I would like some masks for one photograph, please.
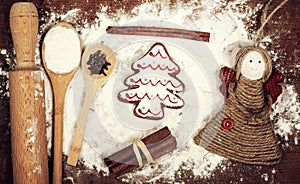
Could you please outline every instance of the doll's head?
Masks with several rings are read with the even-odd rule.
[[[251,80],[258,80],[262,78],[265,70],[265,61],[261,54],[259,52],[255,51],[249,51],[245,56],[242,62],[241,70],[241,74],[245,77]]]
[[[240,75],[242,75],[247,78],[251,80],[258,80],[263,79],[264,83],[269,77],[272,71],[272,64],[269,56],[266,51],[261,48],[257,47],[246,47],[241,49],[240,50],[237,54],[236,59],[236,63],[235,67],[236,73],[236,79],[239,80]]]

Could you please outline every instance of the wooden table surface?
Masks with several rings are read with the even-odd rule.
[[[270,22],[265,28],[265,34],[271,36],[273,41],[269,48],[276,51],[279,56],[278,61],[281,70],[286,71],[285,74],[287,83],[294,84],[299,95],[300,93],[300,68],[295,68],[296,64],[300,64],[299,58],[300,58],[300,0],[290,0],[283,8],[276,13]],[[282,160],[277,166],[253,166],[230,161],[225,163],[227,170],[217,169],[209,179],[199,179],[196,183],[231,183],[241,183],[240,178],[243,178],[243,183],[300,183],[300,146],[295,144],[293,140],[291,140],[288,147],[283,146],[284,150]],[[92,22],[96,16],[95,12],[99,9],[99,5],[108,5],[108,12],[112,13],[121,8],[126,12],[130,11],[132,8],[141,2],[140,0],[116,1],[104,0],[100,1],[94,0],[78,0],[32,0],[38,8],[40,14],[54,10],[57,12],[65,13],[74,8],[79,8],[87,12],[82,18],[88,18]],[[2,75],[0,77],[0,135],[0,183],[8,184],[12,182],[11,151],[10,138],[9,101],[9,97],[3,94],[8,90],[6,89],[7,77]],[[83,166],[75,168],[65,165],[63,174],[65,178],[71,175],[74,179],[75,183],[84,183],[88,181],[92,183],[120,183],[120,181],[113,180],[108,177],[102,177],[102,174],[94,171],[94,174]],[[11,52],[13,47],[9,27],[9,12],[11,5],[17,0],[0,0],[0,49],[6,49]],[[7,61],[2,54],[0,56],[0,68],[4,71],[9,71],[13,65],[11,60]],[[187,183],[194,183],[188,178],[193,174],[186,172],[186,177],[182,178],[176,178],[177,182],[184,181]],[[248,5],[253,7],[258,3],[265,3],[268,1],[257,0],[249,1]],[[274,0],[270,8],[271,10],[282,0]],[[267,173],[269,177],[268,181],[264,181],[262,177],[263,173]],[[257,30],[257,24],[248,27],[249,31]],[[63,183],[71,183],[67,178]],[[276,170],[276,173],[271,173],[272,168]],[[256,14],[261,15],[260,10]],[[280,18],[284,15],[284,21]],[[78,175],[78,170],[82,171]]]

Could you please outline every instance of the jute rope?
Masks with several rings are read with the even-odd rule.
[[[267,52],[258,46],[263,37],[263,30],[265,26],[278,9],[280,9],[288,0],[283,1],[267,16],[267,12],[272,0],[270,0],[266,5],[262,13],[261,25],[257,32],[257,36],[254,40],[254,46],[246,47],[240,49],[236,56],[235,65],[236,77],[236,81],[229,83],[228,90],[228,96],[225,103],[225,108],[214,117],[194,138],[195,143],[205,148],[209,151],[237,161],[251,164],[268,165],[279,163],[281,157],[281,153],[278,147],[276,138],[270,119],[272,100],[271,96],[265,94],[263,87],[264,83],[268,80],[272,72],[272,62]],[[251,80],[241,75],[242,64],[247,54],[252,51],[259,52],[265,62],[265,70],[261,80]],[[221,126],[222,122],[226,118],[230,118],[233,124],[232,128],[228,130]]]
[[[269,77],[272,71],[272,65],[271,60],[266,51],[258,47],[246,47],[241,49],[237,55],[235,68],[236,70],[236,81],[229,84],[228,91],[228,97],[225,103],[225,108],[212,119],[194,138],[195,143],[204,147],[208,150],[212,152],[241,162],[253,164],[262,164],[266,165],[275,164],[279,162],[281,154],[277,146],[276,138],[270,120],[271,107],[272,101],[270,96],[266,96],[264,92],[263,86]],[[251,51],[257,51],[263,56],[266,66],[262,79],[258,80],[251,80],[241,75],[240,71],[241,71],[242,62],[246,55]],[[224,118],[230,118],[233,123],[233,128],[229,130],[226,130],[220,125]]]
[[[281,154],[277,146],[276,138],[274,133],[272,127],[269,117],[271,111],[269,99],[261,98],[257,100],[256,93],[257,89],[263,90],[263,86],[261,80],[257,81],[251,81],[245,77],[241,76],[239,81],[235,83],[231,83],[230,88],[235,93],[229,93],[229,97],[226,103],[225,109],[219,113],[217,115],[212,121],[208,123],[204,129],[196,136],[194,138],[195,143],[204,147],[211,152],[242,162],[252,164],[262,164],[266,165],[275,164],[279,162]],[[229,117],[232,119],[234,124],[232,130],[226,130],[222,128],[220,124],[225,117]],[[249,90],[247,97],[250,99],[245,101],[240,101],[242,94],[236,92],[242,88],[251,89],[256,82],[257,84],[255,89]],[[248,107],[252,107],[251,99],[256,99],[258,104],[263,104],[259,112],[252,113],[253,109]]]
[[[266,101],[264,96],[263,89],[263,84],[261,80],[257,81],[253,81],[248,79],[241,75],[239,82],[238,80],[236,84],[236,89],[232,89],[234,88],[233,82],[230,86],[231,90],[235,90],[235,93],[229,93],[229,98],[224,111],[228,114],[231,112],[236,121],[245,121],[249,123],[255,124],[259,124],[263,123],[269,119],[271,111],[270,102]],[[246,89],[248,93],[243,93]],[[257,91],[261,91],[258,94]]]
[[[157,164],[158,163],[154,161],[151,154],[150,153],[148,149],[144,143],[142,142],[144,141],[139,140],[135,140],[133,143],[133,150],[138,162],[140,168],[143,167],[143,163],[141,155],[139,149],[140,149],[145,156],[148,163],[150,163],[152,168],[156,168]]]
[[[266,5],[262,13],[261,23],[260,27],[257,32],[257,35],[254,41],[256,47],[257,46],[258,46],[261,41],[263,37],[263,30],[265,26],[275,13],[289,1],[287,0],[285,0],[280,3],[269,15],[268,17],[266,16],[267,14],[268,9],[270,5],[272,2],[272,0],[270,0]]]

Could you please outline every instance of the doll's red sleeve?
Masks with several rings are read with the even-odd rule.
[[[220,77],[222,84],[221,82],[220,90],[222,94],[223,94],[225,98],[228,96],[228,89],[227,91],[230,82],[236,81],[235,80],[235,71],[230,68],[226,66],[224,67],[222,67],[220,73]]]
[[[275,103],[278,97],[282,92],[282,87],[278,84],[284,81],[284,75],[278,71],[274,71],[271,75],[267,81],[264,85],[264,89],[265,93],[269,94],[271,96],[273,104],[274,103]]]

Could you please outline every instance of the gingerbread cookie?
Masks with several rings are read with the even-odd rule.
[[[184,90],[184,83],[175,76],[180,72],[179,66],[171,59],[165,46],[161,43],[155,43],[145,55],[138,60],[132,64],[131,69],[136,72],[124,80],[124,84],[129,88],[118,93],[118,98],[119,100],[126,103],[132,103],[137,104],[133,111],[136,116],[141,118],[154,119],[162,119],[164,116],[164,107],[171,108],[182,108],[184,105],[184,101],[177,95]]]

